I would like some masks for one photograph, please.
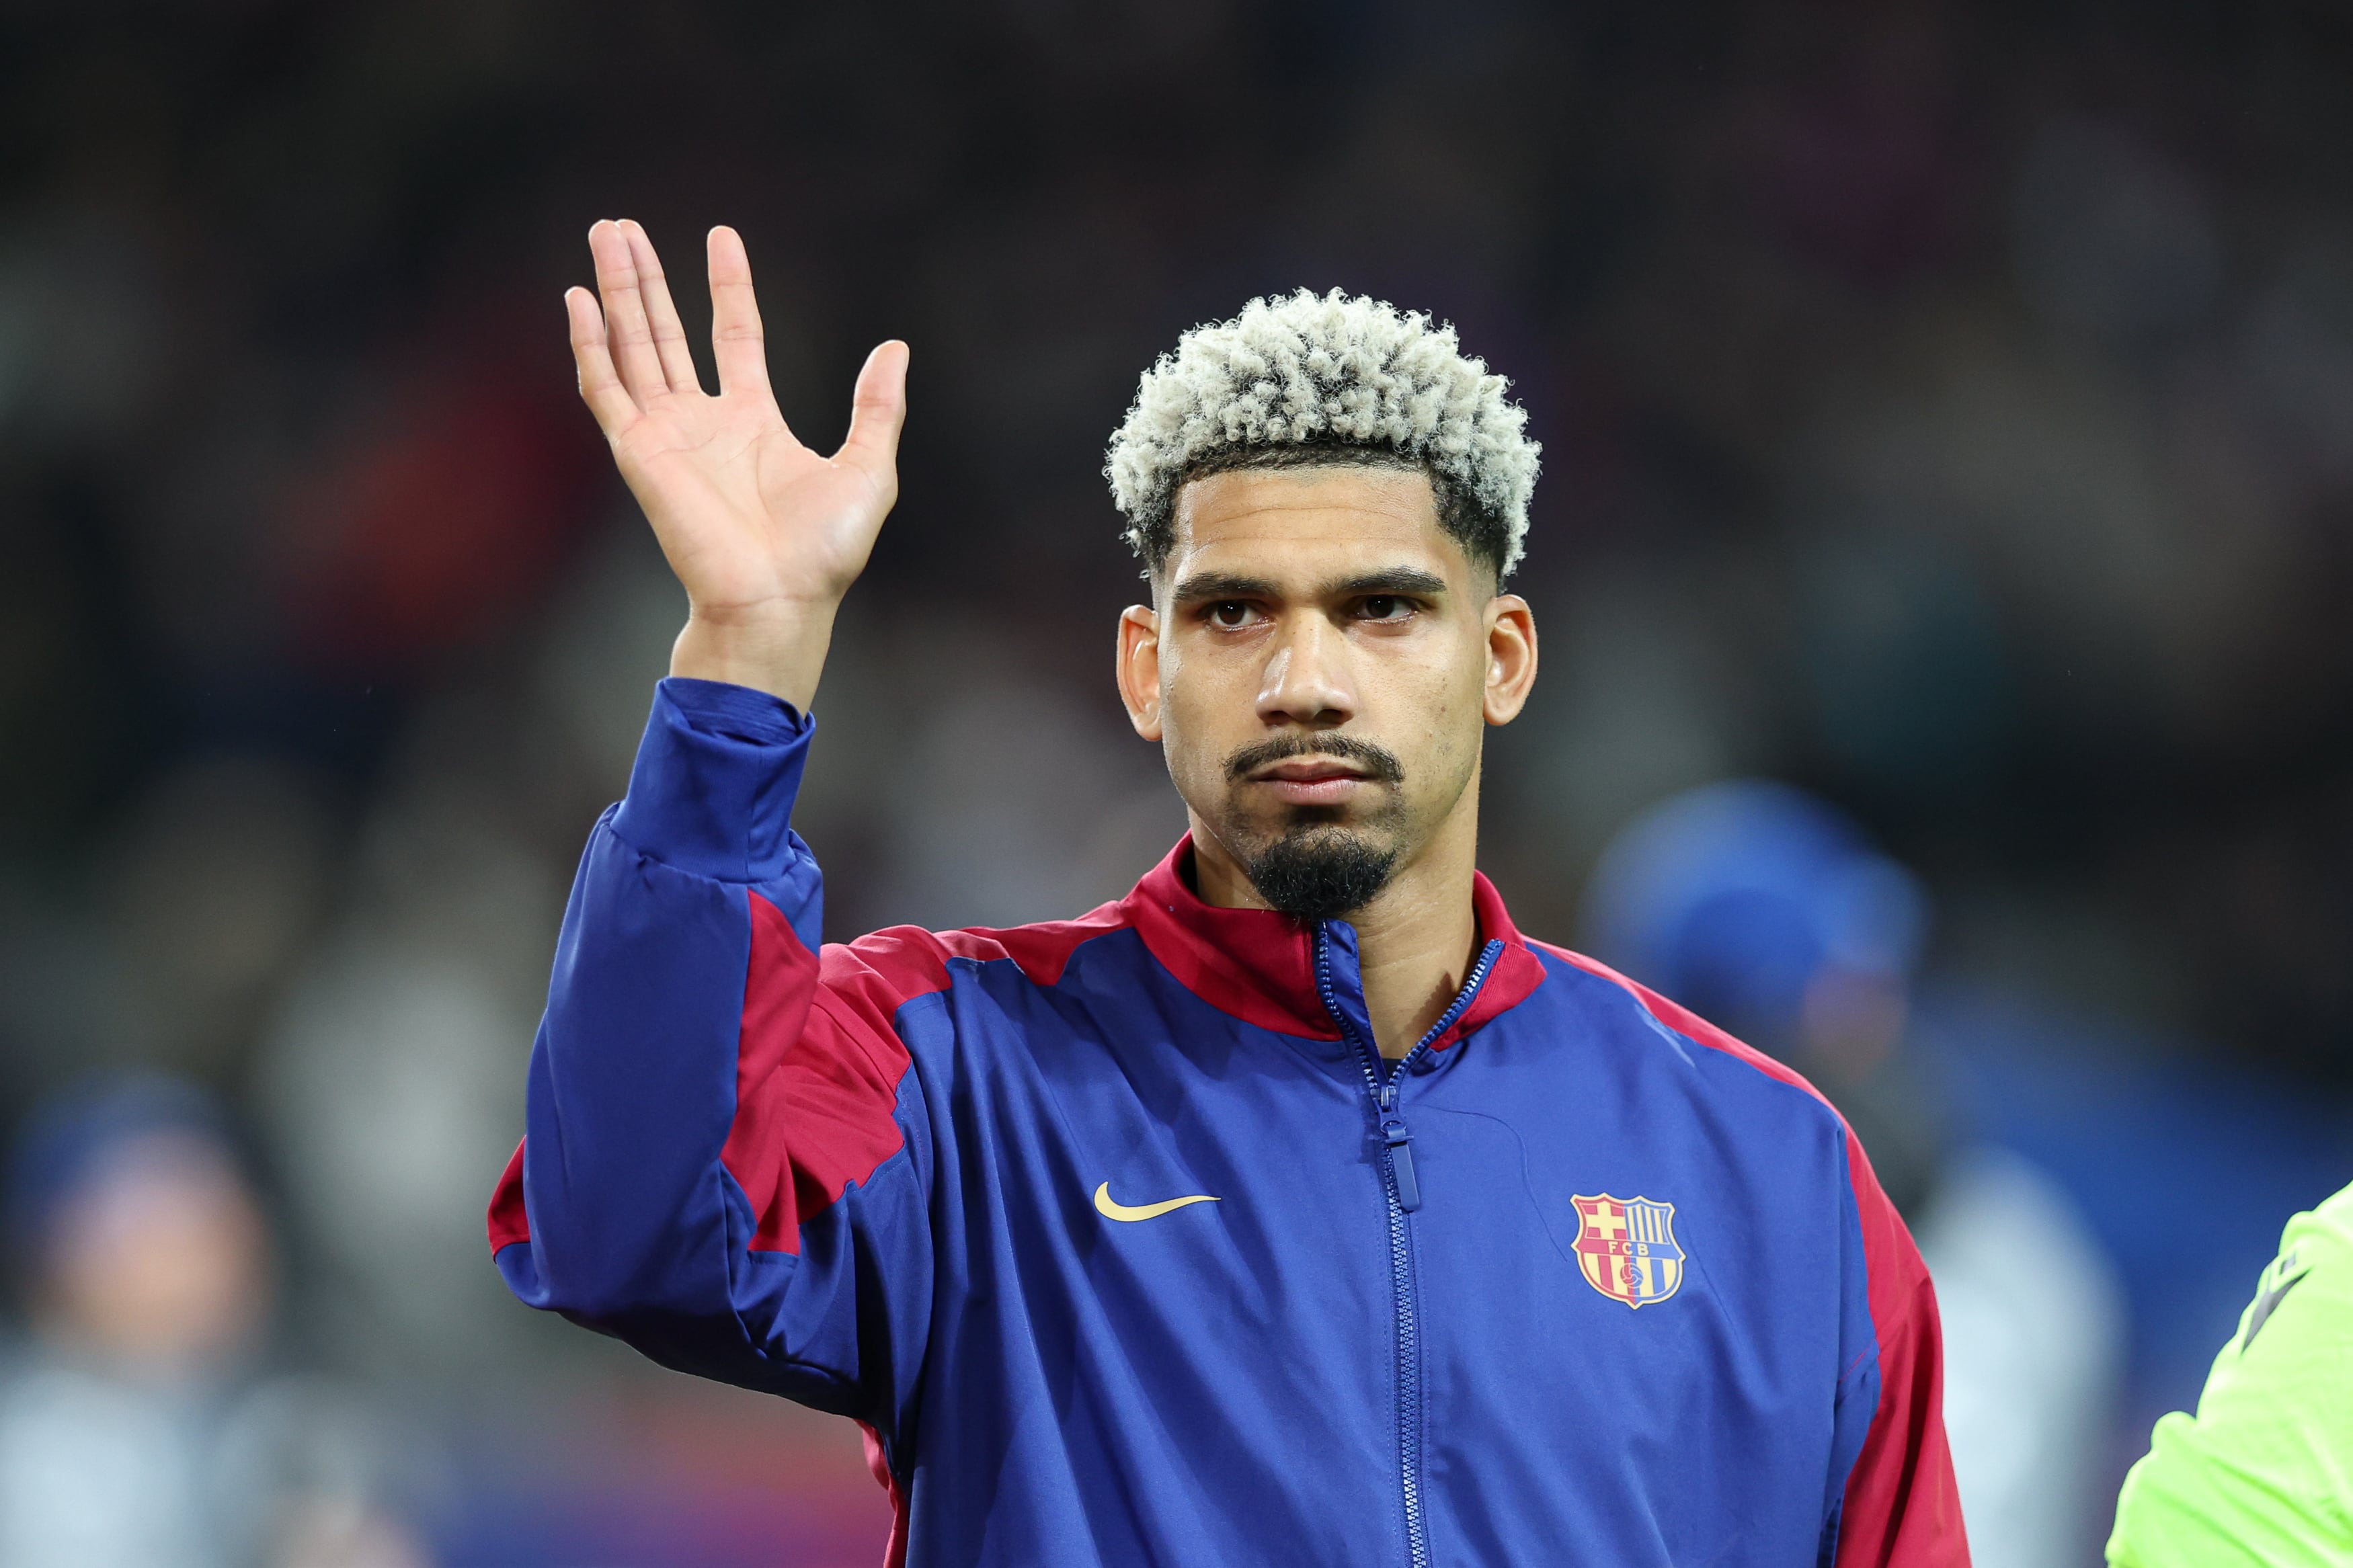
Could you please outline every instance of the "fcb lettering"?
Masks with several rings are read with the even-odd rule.
[[[1625,1201],[1606,1194],[1593,1196],[1577,1195],[1571,1199],[1580,1217],[1580,1231],[1575,1245],[1578,1264],[1588,1282],[1605,1296],[1636,1309],[1673,1297],[1683,1279],[1684,1257],[1672,1232],[1673,1205],[1639,1196]]]

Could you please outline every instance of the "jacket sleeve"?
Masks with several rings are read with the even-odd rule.
[[[518,1298],[620,1338],[665,1365],[771,1392],[862,1421],[890,1438],[911,1395],[929,1320],[934,1262],[927,1213],[929,1130],[891,987],[837,948],[820,964],[821,879],[812,855],[788,825],[812,724],[769,695],[723,684],[672,679],[660,684],[626,799],[596,824],[573,887],[529,1073],[526,1133],[491,1202],[489,1236],[499,1269]]]
[[[1968,1552],[1942,1416],[1942,1341],[1936,1302],[1927,1270],[1905,1226],[1877,1182],[1858,1140],[1846,1133],[1857,1242],[1848,1265],[1852,1280],[1845,1340],[1852,1348],[1838,1390],[1835,1428],[1839,1451],[1854,1456],[1831,1504],[1823,1559],[1837,1568],[1968,1568]]]

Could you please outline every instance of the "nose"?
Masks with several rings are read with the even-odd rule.
[[[1258,716],[1270,726],[1295,725],[1316,729],[1340,727],[1355,716],[1357,708],[1345,639],[1324,616],[1310,613],[1285,617],[1285,625],[1271,644],[1257,700]]]

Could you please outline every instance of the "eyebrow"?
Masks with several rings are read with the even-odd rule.
[[[1313,597],[1323,599],[1391,595],[1434,598],[1445,595],[1448,586],[1442,577],[1420,568],[1398,564],[1329,581],[1314,591]],[[1271,599],[1283,596],[1276,584],[1270,580],[1236,574],[1210,572],[1181,580],[1171,591],[1172,603],[1191,604],[1230,599]]]
[[[1212,572],[1188,577],[1176,584],[1171,591],[1171,601],[1178,603],[1197,603],[1214,600],[1267,598],[1279,596],[1271,581],[1235,574]]]
[[[1401,565],[1381,568],[1325,584],[1319,597],[1350,597],[1388,595],[1429,597],[1440,597],[1448,591],[1444,578],[1420,568]]]

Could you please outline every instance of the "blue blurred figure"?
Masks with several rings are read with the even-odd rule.
[[[10,1197],[8,1235],[31,1335],[0,1379],[0,1568],[425,1568],[422,1548],[375,1495],[388,1468],[374,1426],[329,1385],[262,1373],[260,1362],[276,1292],[273,1247],[254,1186],[221,1113],[199,1090],[171,1079],[142,1078],[106,1083],[37,1112],[19,1147]]]
[[[2103,1444],[2114,1418],[2122,1336],[2120,1298],[2110,1262],[2068,1198],[2040,1169],[2010,1152],[1972,1142],[1944,1115],[1943,1100],[1904,1047],[1929,913],[1917,879],[1877,850],[1850,817],[1806,793],[1778,783],[1741,780],[1697,788],[1659,804],[1621,830],[1607,849],[1587,890],[1582,931],[1588,951],[1805,1073],[1843,1112],[1914,1232],[1937,1287],[1946,1338],[1946,1420],[1975,1563],[1980,1568],[2052,1568],[2096,1561],[2105,1505]]]

